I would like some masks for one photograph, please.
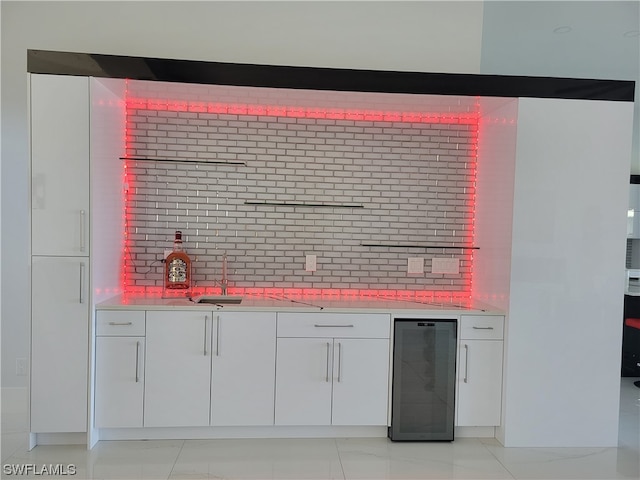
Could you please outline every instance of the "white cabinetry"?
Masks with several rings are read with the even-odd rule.
[[[249,426],[274,425],[274,396],[276,341],[276,313],[231,312],[214,314],[212,360],[211,395],[211,426]]]
[[[333,339],[329,338],[278,338],[277,344],[276,396],[275,423],[279,425],[331,425],[331,408],[332,380],[331,367]]]
[[[31,141],[32,215],[32,255],[88,256],[89,250],[89,213],[90,209],[89,190],[90,180],[89,176],[90,154],[89,144],[90,112],[88,78],[50,75],[31,75]]]
[[[640,238],[640,184],[630,184],[629,189],[629,202],[627,220],[627,237],[630,238],[636,239]]]
[[[503,360],[503,332],[504,316],[462,315],[460,326],[460,342],[458,363],[457,402],[456,426],[499,426],[501,421],[502,376]]]
[[[87,259],[79,257],[33,257],[32,262],[31,391],[31,432],[85,432],[87,423],[88,328],[89,311],[88,288],[89,265]]]
[[[31,289],[32,295],[30,420],[32,433],[87,432],[87,412],[88,344],[90,311],[89,216],[89,78],[42,75],[30,75],[31,167],[31,188],[32,192],[31,213]]]
[[[144,427],[197,426],[209,426],[211,373],[211,330],[213,326],[212,312],[186,310],[184,311],[148,311],[146,315],[146,353],[145,376]]]
[[[276,397],[275,424],[282,425],[387,425],[390,315],[382,314],[306,314],[284,313],[278,315],[278,330],[276,376]]]
[[[143,427],[145,336],[145,311],[98,311],[96,321],[97,325],[96,352],[95,423],[96,428],[115,427]]]

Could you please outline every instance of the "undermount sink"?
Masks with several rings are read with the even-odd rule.
[[[217,295],[205,295],[194,298],[193,301],[196,303],[214,304],[218,305],[241,304],[243,297],[239,296]]]

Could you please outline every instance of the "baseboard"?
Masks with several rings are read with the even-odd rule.
[[[41,433],[33,434],[35,437],[35,445],[87,445],[87,433],[62,433]]]
[[[335,438],[358,437],[387,437],[387,427],[350,427],[320,426],[313,427],[309,426],[267,426],[263,427],[187,427],[165,428],[128,428],[100,429],[99,440],[139,440],[172,439],[230,439],[253,438]]]
[[[458,438],[495,438],[496,432],[496,427],[455,427],[454,435]]]

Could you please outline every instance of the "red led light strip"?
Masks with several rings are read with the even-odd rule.
[[[478,112],[460,113],[447,113],[385,111],[351,109],[279,106],[218,103],[202,102],[174,101],[155,99],[132,98],[127,100],[127,108],[145,110],[183,112],[281,117],[347,120],[362,121],[424,123],[443,124],[478,124]]]
[[[471,210],[471,216],[470,221],[471,225],[469,242],[466,247],[469,247],[464,255],[465,261],[469,266],[468,281],[469,283],[467,287],[469,297],[472,298],[473,284],[473,276],[474,254],[473,246],[475,245],[475,229],[477,182],[477,168],[479,145],[479,138],[480,98],[477,96],[475,105],[476,113],[476,117],[477,121],[473,124],[471,151],[469,162],[471,167],[470,170],[472,178],[472,184],[469,202]]]
[[[473,247],[475,224],[475,211],[476,179],[478,152],[478,128],[480,115],[479,98],[477,99],[475,111],[470,113],[401,112],[345,109],[331,109],[201,102],[173,101],[157,99],[129,98],[127,83],[126,97],[125,146],[126,155],[129,156],[133,150],[130,146],[133,140],[129,131],[129,117],[133,110],[146,110],[245,115],[365,121],[474,125],[470,160],[472,181],[469,204],[471,211],[471,235],[467,246]],[[356,299],[390,299],[411,300],[421,302],[452,302],[463,304],[471,300],[473,261],[473,250],[469,248],[463,256],[461,268],[468,268],[468,284],[463,291],[431,290],[415,291],[411,290],[353,289],[309,289],[287,288],[240,288],[230,289],[230,295],[283,296],[290,298]],[[125,297],[137,297],[141,296],[162,297],[163,287],[154,287],[130,285],[128,273],[133,267],[130,263],[131,253],[131,242],[129,226],[133,214],[130,209],[133,199],[133,179],[125,160],[124,173],[124,229],[125,233],[122,287]],[[215,288],[195,287],[191,295],[214,294],[218,293]]]
[[[129,168],[129,160],[123,161],[123,203],[124,209],[123,216],[124,228],[123,265],[121,283],[122,281],[122,291],[126,293],[135,286],[129,284],[129,273],[133,268],[131,261],[132,242],[130,233],[130,226],[133,215],[132,209],[133,197],[135,190],[133,184],[134,178]],[[130,129],[130,119],[131,111],[130,106],[127,100],[129,91],[129,81],[125,80],[125,156],[128,157],[131,150],[131,145],[133,141]]]
[[[375,300],[379,301],[390,300],[423,303],[437,303],[463,305],[468,305],[471,301],[468,291],[421,290],[417,291],[407,290],[372,289],[322,289],[312,288],[244,287],[235,287],[228,290],[228,295],[235,296],[279,299],[322,300],[326,301],[339,300]],[[161,286],[131,286],[126,291],[123,297],[123,303],[140,298],[164,298],[168,296]],[[195,297],[199,295],[219,295],[221,290],[217,287],[196,287],[190,292],[189,297]],[[173,298],[187,298],[184,292],[169,295]]]

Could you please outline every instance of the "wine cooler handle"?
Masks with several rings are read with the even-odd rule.
[[[219,315],[216,315],[216,356],[220,356],[220,319]]]

